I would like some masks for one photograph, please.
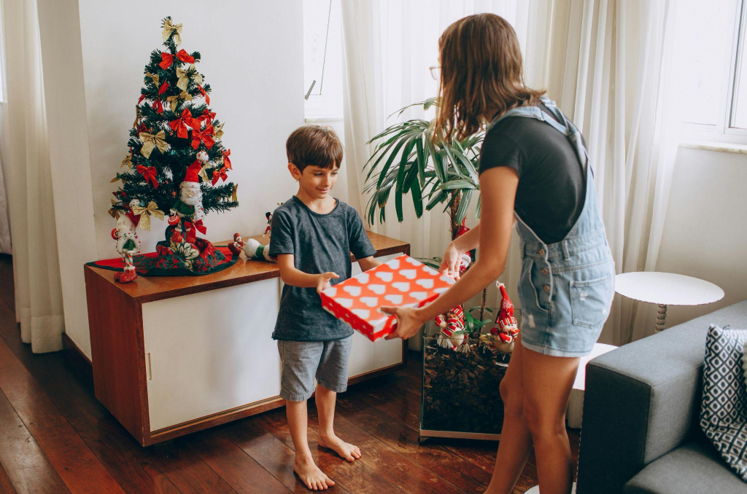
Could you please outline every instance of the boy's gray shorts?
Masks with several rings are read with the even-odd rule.
[[[279,352],[282,362],[282,372],[280,397],[288,401],[304,401],[311,397],[315,388],[314,381],[316,377],[317,383],[332,391],[340,393],[346,391],[348,378],[348,362],[352,345],[352,336],[343,339],[327,341],[303,341],[277,340]]]

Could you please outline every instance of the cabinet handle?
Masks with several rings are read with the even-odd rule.
[[[147,380],[152,380],[152,374],[151,357],[151,353],[147,353],[146,355],[147,357],[146,361],[147,371],[146,369],[147,376]]]

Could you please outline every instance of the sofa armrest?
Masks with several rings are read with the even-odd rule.
[[[592,360],[587,366],[582,428],[578,472],[578,494],[616,494],[621,492],[623,485],[649,463],[677,447],[699,431],[697,417],[700,409],[702,373],[707,331],[711,323],[747,328],[747,300],[712,313],[619,348]]]

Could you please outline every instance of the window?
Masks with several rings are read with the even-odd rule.
[[[343,82],[342,59],[342,29],[340,0],[303,0],[304,37],[304,77],[305,116],[308,121],[342,120],[343,112],[342,86]]]
[[[732,142],[747,144],[747,61],[745,41],[747,26],[747,0],[688,0],[677,4],[677,37],[678,63],[683,67],[679,81],[681,93],[682,114],[691,138]]]

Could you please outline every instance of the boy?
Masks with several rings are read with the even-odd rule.
[[[309,124],[294,131],[287,140],[288,169],[299,185],[298,193],[276,209],[272,217],[270,255],[276,258],[284,284],[277,323],[272,336],[278,341],[278,349],[282,360],[281,397],[286,400],[287,419],[295,448],[294,470],[309,489],[322,490],[335,485],[314,463],[307,439],[307,401],[314,391],[319,423],[319,446],[331,449],[351,463],[361,457],[359,448],[343,441],[334,434],[333,425],[336,394],[347,389],[348,365],[353,329],[323,309],[319,292],[351,276],[351,251],[363,271],[380,264],[372,256],[376,253],[367,236],[361,219],[353,208],[329,195],[336,181],[344,150],[335,133],[331,129]]]

